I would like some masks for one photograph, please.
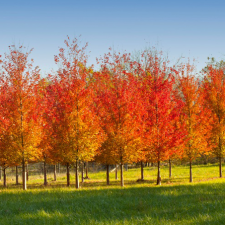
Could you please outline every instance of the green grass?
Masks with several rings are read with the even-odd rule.
[[[119,181],[116,181],[114,173],[110,173],[111,183],[110,187],[105,185],[105,173],[101,172],[97,173],[90,173],[91,180],[86,180],[79,191],[74,189],[74,176],[71,176],[73,183],[69,188],[65,187],[66,180],[64,175],[60,175],[58,182],[53,182],[50,174],[49,179],[49,187],[43,187],[43,183],[42,176],[31,176],[28,185],[29,190],[23,191],[14,184],[13,178],[9,178],[9,187],[5,189],[0,187],[0,225],[15,224],[114,224],[202,224],[224,224],[225,218],[225,179],[218,179],[218,165],[208,165],[206,166],[194,166],[193,171],[194,183],[189,185],[188,178],[188,167],[184,166],[178,166],[173,169],[173,177],[168,180],[168,167],[162,167],[162,177],[163,181],[162,186],[155,186],[156,174],[156,168],[145,168],[145,177],[146,181],[142,183],[136,181],[140,176],[140,169],[132,169],[125,172],[125,188],[120,188]]]

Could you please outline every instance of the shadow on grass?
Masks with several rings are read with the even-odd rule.
[[[91,180],[85,180],[85,182],[84,183],[80,182],[80,188],[91,189],[96,189],[103,188],[116,187],[120,188],[120,180],[111,180],[109,185],[107,185],[105,180],[100,180],[92,179],[94,180],[89,179]],[[44,186],[43,182],[37,182],[33,183],[33,182],[27,184],[28,190],[37,189],[51,189],[64,188],[68,188],[65,179],[62,179],[57,181],[49,180],[47,186]],[[156,179],[152,178],[153,179],[150,179],[149,178],[142,181],[138,180],[128,179],[129,180],[124,179],[125,187],[139,187],[140,185],[153,187],[156,186]],[[177,177],[175,178],[171,177],[173,178],[163,178],[162,181],[162,185],[178,185],[189,184],[189,178],[186,179]],[[0,191],[3,190],[21,190],[22,188],[22,183],[19,183],[19,185],[14,184],[10,183],[10,185],[9,183],[5,189],[3,186],[0,186]],[[220,179],[222,178],[214,177],[202,179],[202,177],[194,177],[194,184],[207,181]],[[72,179],[70,182],[70,188],[75,188],[75,181]]]
[[[39,189],[63,188],[68,188],[65,180],[55,181],[49,180],[47,186],[44,186],[43,182],[38,182],[32,183],[34,182],[29,183],[28,181],[27,186],[28,190],[31,189]],[[120,180],[114,180],[110,181],[110,185],[107,185],[105,180],[93,180],[89,179],[91,180],[86,180],[82,183],[81,181],[80,183],[80,187],[83,188],[98,188],[114,186],[116,187],[120,187]],[[152,179],[153,180],[146,180],[139,182],[136,181],[138,180],[125,180],[125,186],[134,186],[142,184],[155,184],[156,181]],[[4,189],[11,190],[11,189],[15,190],[22,189],[22,183],[19,183],[18,185],[10,183],[10,185],[9,183],[5,189],[2,185],[1,187],[0,185],[0,190],[6,190]],[[76,181],[72,180],[70,182],[70,187],[74,187],[75,186],[75,182]],[[166,178],[165,181],[166,183]]]
[[[225,207],[225,200],[224,183],[218,183],[214,184],[206,184],[153,187],[112,188],[93,190],[82,190],[76,191],[72,188],[68,189],[52,189],[29,191],[25,192],[21,191],[15,192],[0,192],[0,224],[95,224],[177,224],[223,224],[225,219],[224,209]]]

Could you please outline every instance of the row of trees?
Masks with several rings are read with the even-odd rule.
[[[225,119],[225,97],[224,70],[223,66],[207,66],[202,73],[201,77],[194,72],[194,68],[189,64],[182,64],[170,67],[161,54],[151,50],[146,50],[134,60],[130,54],[110,52],[96,61],[101,67],[94,71],[92,67],[87,67],[86,45],[81,49],[77,39],[70,40],[69,36],[65,42],[66,48],[60,48],[55,60],[59,66],[59,70],[45,78],[40,78],[40,69],[33,66],[33,61],[28,59],[31,52],[24,52],[22,45],[18,48],[11,46],[8,54],[0,58],[1,66],[0,83],[0,166],[4,169],[8,167],[22,165],[23,171],[23,188],[26,189],[26,164],[41,161],[50,164],[60,163],[66,165],[69,171],[69,165],[75,165],[76,171],[76,188],[80,188],[78,174],[79,162],[94,160],[106,165],[120,164],[121,176],[121,186],[124,186],[123,171],[124,163],[145,162],[157,162],[158,166],[157,184],[161,184],[160,163],[166,160],[170,162],[175,158],[186,158],[190,163],[190,182],[192,182],[192,161],[202,155],[215,156],[219,159],[220,177],[222,177],[222,160],[224,156]]]

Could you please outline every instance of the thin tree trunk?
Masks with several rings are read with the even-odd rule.
[[[220,157],[219,160],[219,170],[220,178],[222,178],[222,157]]]
[[[109,168],[110,170],[109,165],[106,165],[106,170],[107,168],[106,173],[107,181],[107,185],[111,184],[110,183],[109,176]]]
[[[84,161],[82,164],[82,183],[84,183]]]
[[[2,167],[0,167],[0,181],[2,178]]]
[[[169,160],[169,178],[173,177],[172,176],[172,164],[170,158]]]
[[[23,182],[23,190],[27,190],[27,185],[26,172],[26,166],[24,161],[23,160],[22,167],[22,172],[23,176],[22,174]]]
[[[124,187],[124,183],[123,170],[123,166],[124,166],[121,162],[121,172],[120,170],[121,174],[121,187]]]
[[[20,184],[19,183],[18,178],[18,166],[16,166],[16,185]]]
[[[44,186],[47,186],[48,182],[47,184],[47,172],[46,163],[44,160]]]
[[[118,171],[117,166],[116,164],[115,173],[115,179],[118,180]]]
[[[67,185],[69,188],[70,184],[70,171],[69,164],[68,162],[66,166],[67,172]]]
[[[26,166],[26,173],[27,171],[26,177],[27,182],[29,180],[29,176],[28,163]]]
[[[85,164],[86,170],[86,175],[85,179],[89,179],[88,174],[88,162],[87,160]]]
[[[78,168],[79,170],[78,160],[76,160],[76,177],[75,175],[76,183],[76,189],[79,189],[79,173]]]
[[[161,180],[160,167],[160,161],[158,161],[158,172],[157,181],[157,185],[161,185]]]
[[[7,187],[6,176],[6,168],[3,168],[3,173],[4,179],[3,186],[6,187]]]
[[[54,181],[58,180],[57,179],[56,167],[56,163],[54,166]]]
[[[188,180],[192,183],[193,182],[192,171],[192,161],[190,161],[190,180]]]

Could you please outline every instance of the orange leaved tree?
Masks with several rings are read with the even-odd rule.
[[[185,129],[184,130],[185,134],[184,141],[182,145],[183,151],[183,158],[187,158],[190,164],[190,182],[194,181],[193,180],[192,173],[192,164],[193,160],[197,158],[201,154],[205,154],[207,151],[207,141],[206,134],[207,130],[204,122],[206,117],[206,115],[203,109],[202,104],[203,99],[202,98],[200,81],[193,74],[193,67],[189,64],[182,66],[177,76],[177,98],[180,98],[183,102],[184,105],[182,109],[183,113],[180,118],[180,121],[183,125]]]
[[[68,37],[65,42],[66,48],[60,48],[60,53],[55,58],[55,62],[60,66],[55,76],[50,77],[51,81],[51,84],[48,89],[48,94],[50,110],[47,114],[47,121],[52,125],[49,133],[52,146],[52,150],[57,157],[62,159],[67,163],[75,163],[76,173],[76,188],[79,188],[79,179],[78,174],[79,162],[92,160],[101,141],[101,137],[98,124],[94,114],[91,108],[92,100],[92,92],[89,86],[89,77],[92,72],[91,68],[85,67],[87,58],[85,52],[86,46],[81,49],[78,45],[78,41],[76,38],[71,41]]]
[[[209,132],[210,136],[208,140],[213,153],[218,158],[219,162],[219,176],[222,177],[222,160],[225,155],[225,81],[224,68],[214,68],[213,66],[209,66],[206,72],[203,83],[204,89],[203,93],[205,98],[205,108],[203,109],[210,111],[210,119],[208,122],[210,126]]]
[[[2,78],[3,82],[7,85],[7,95],[11,97],[4,103],[4,118],[7,119],[9,128],[8,132],[10,140],[8,144],[10,151],[17,152],[12,156],[14,157],[13,161],[22,164],[23,176],[23,189],[27,189],[26,182],[26,164],[30,161],[36,161],[39,157],[39,146],[41,139],[40,127],[38,123],[38,114],[36,109],[38,104],[36,95],[38,87],[39,77],[39,67],[33,68],[33,60],[29,61],[28,58],[31,52],[31,51],[23,53],[23,47],[16,48],[14,45],[9,48],[9,54],[5,54],[5,59],[2,60],[2,69],[3,67]]]

